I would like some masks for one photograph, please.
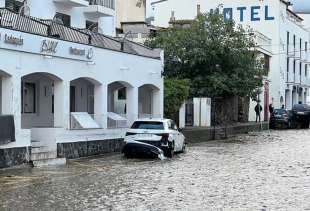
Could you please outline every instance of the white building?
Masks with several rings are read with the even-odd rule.
[[[241,24],[246,27],[251,27],[255,32],[258,46],[257,48],[265,57],[270,70],[261,96],[264,112],[264,118],[268,120],[268,105],[271,101],[277,109],[284,104],[288,110],[295,104],[299,102],[309,102],[309,98],[310,78],[308,65],[310,61],[309,52],[309,31],[307,30],[310,26],[305,26],[301,17],[292,11],[288,2],[283,0],[237,0],[233,1],[229,0],[184,0],[181,2],[177,0],[164,0],[153,2],[152,6],[154,9],[154,26],[168,27],[171,17],[176,20],[190,20],[194,19],[199,11],[206,12],[219,7],[227,19],[233,18],[237,24]],[[255,116],[254,109],[255,103],[253,102],[250,108],[250,120],[254,120]]]
[[[163,116],[163,54],[158,50],[153,50],[129,41],[123,42],[104,35],[86,30],[87,21],[98,21],[101,28],[108,33],[116,29],[111,21],[115,16],[113,6],[114,0],[91,1],[91,5],[86,0],[29,0],[23,4],[10,0],[0,0],[0,65],[0,115],[14,115],[16,141],[5,145],[0,145],[0,150],[28,147],[37,142],[55,154],[56,144],[67,142],[89,141],[121,138],[124,133],[116,128],[126,127],[135,119],[141,116]],[[5,8],[5,5],[23,13],[19,14]],[[62,25],[57,18],[52,20],[56,13],[58,18],[63,19]],[[71,24],[64,26],[68,20],[68,15]],[[84,28],[84,30],[69,27],[69,25],[79,28]],[[43,152],[39,150],[34,151]]]

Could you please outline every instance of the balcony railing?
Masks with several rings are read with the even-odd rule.
[[[8,9],[4,8],[0,8],[0,26],[6,28],[20,31],[34,34],[49,37],[85,44],[89,43],[90,36],[86,33],[80,31],[76,29],[59,24],[50,20],[44,20],[37,18],[28,16],[20,15]]]
[[[115,8],[115,0],[89,0],[89,4],[92,5],[97,5],[106,7],[114,10]]]
[[[263,49],[270,52],[272,51],[272,40],[270,38],[263,34],[257,31],[254,32],[255,38],[255,40],[258,46],[259,46]]]
[[[136,55],[159,59],[160,57],[158,52],[139,44],[131,42],[126,40],[124,44],[125,46],[122,51],[121,45],[122,39],[118,39],[104,35],[99,33],[95,33],[89,30],[85,29],[81,29],[65,26],[54,21],[50,20],[45,20],[29,16],[20,15],[7,8],[0,8],[0,27],[9,29],[33,34],[56,39],[94,46],[100,48],[109,49],[115,51],[123,52]],[[114,1],[108,0],[111,2],[114,4]]]

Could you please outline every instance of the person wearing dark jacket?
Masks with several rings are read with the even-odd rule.
[[[257,121],[261,122],[261,116],[260,115],[262,111],[262,107],[258,102],[257,105],[255,107],[256,118],[256,122],[259,122]]]
[[[274,107],[272,103],[269,105],[269,111],[271,115],[274,111]]]

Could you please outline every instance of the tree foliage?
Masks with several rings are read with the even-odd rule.
[[[165,109],[165,116],[172,119],[176,120],[178,112],[181,106],[188,97],[189,95],[189,88],[190,88],[188,80],[172,79],[165,79],[164,84],[165,88],[164,95],[165,103],[164,101]]]
[[[262,80],[265,72],[262,66],[262,62],[256,56],[254,39],[249,35],[247,31],[240,26],[236,26],[234,22],[230,21],[225,21],[222,14],[217,13],[209,13],[198,16],[188,27],[181,27],[177,25],[161,32],[153,39],[147,41],[146,44],[150,46],[164,49],[165,53],[165,78],[186,79],[190,80],[190,95],[196,97],[203,96],[207,96],[211,97],[216,96],[229,96],[252,97],[262,85]]]

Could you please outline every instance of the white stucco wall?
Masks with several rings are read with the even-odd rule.
[[[88,78],[100,84],[95,87],[95,106],[95,114],[100,115],[106,115],[107,107],[108,84],[117,81],[124,81],[132,86],[128,95],[129,100],[127,107],[132,122],[138,115],[138,87],[147,84],[151,84],[161,90],[160,95],[156,102],[158,111],[163,115],[163,79],[161,75],[163,68],[161,60],[104,49],[64,41],[56,40],[11,30],[0,28],[1,37],[0,44],[0,70],[12,75],[6,80],[2,80],[2,84],[5,89],[3,99],[7,99],[2,108],[4,114],[14,114],[16,127],[17,142],[9,146],[19,146],[26,143],[30,144],[30,138],[29,133],[21,129],[21,78],[29,74],[36,73],[48,73],[53,75],[61,80],[61,85],[55,87],[55,109],[54,122],[55,126],[60,127],[67,128],[69,123],[70,99],[70,81],[83,77]],[[42,40],[46,40],[58,42],[57,48],[57,52],[53,54],[44,55],[40,52]],[[69,54],[70,47],[89,50],[92,47],[95,56],[91,59],[87,59],[86,56],[77,56]],[[4,43],[4,39],[5,34],[16,37],[21,37],[24,41],[22,46]],[[50,106],[40,106],[40,110],[44,109],[51,110]],[[84,100],[79,106],[85,108]],[[40,84],[44,86],[44,80],[40,80]],[[47,99],[45,103],[51,99]]]

